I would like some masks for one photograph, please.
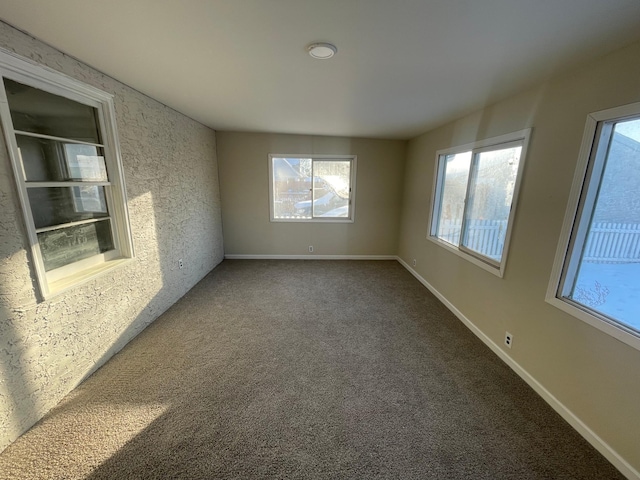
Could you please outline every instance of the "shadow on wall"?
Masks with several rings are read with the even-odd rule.
[[[167,276],[161,267],[156,280],[162,287],[135,318],[107,347],[70,393],[42,417],[52,406],[40,401],[38,379],[46,366],[37,361],[41,354],[37,345],[31,345],[13,318],[21,313],[16,309],[12,311],[1,304],[0,330],[2,341],[0,372],[2,380],[0,394],[3,411],[7,411],[7,418],[2,420],[7,429],[1,433],[13,443],[31,425],[37,422],[41,429],[35,428],[28,434],[27,455],[21,453],[22,445],[19,439],[8,448],[4,455],[0,451],[0,472],[10,478],[43,478],[55,471],[60,474],[79,478],[90,472],[74,472],[94,465],[77,465],[76,457],[89,449],[105,455],[105,461],[125,444],[144,431],[166,412],[170,405],[163,401],[163,386],[157,383],[155,375],[178,382],[187,366],[181,364],[179,359],[168,357],[167,353],[175,345],[174,340],[167,339],[164,325],[153,326],[151,335],[156,337],[152,349],[132,350],[138,356],[133,360],[129,357],[115,354],[130,342],[158,316],[167,296],[180,298],[191,288],[179,280],[170,282],[165,281]],[[97,418],[108,419],[109,428],[97,432],[91,424]],[[52,433],[45,425],[52,419],[67,426]],[[154,378],[150,379],[150,389],[145,387],[146,376],[150,366],[155,366]],[[113,377],[107,382],[102,381],[99,388],[91,390],[93,382],[100,382],[105,374]],[[110,366],[105,373],[101,373],[100,367],[110,359]],[[49,461],[54,455],[57,459],[57,467],[50,466]],[[27,457],[33,470],[24,468]],[[126,269],[121,269],[117,275],[126,275]],[[61,377],[67,372],[56,372]]]
[[[24,224],[12,174],[7,174],[8,160],[0,174],[0,248],[3,258],[0,263],[0,374],[0,451],[31,426],[181,297],[222,260],[223,252],[215,151],[215,134],[209,130],[149,99],[130,99],[122,92],[119,115],[124,124],[150,124],[146,127],[170,132],[162,143],[137,135],[137,130],[129,128],[121,136],[132,234],[137,255],[133,261],[49,300],[38,302],[35,297],[34,272],[26,252]],[[181,258],[185,267],[178,267]]]
[[[36,422],[42,414],[42,406],[38,405],[37,398],[33,393],[38,389],[30,379],[34,376],[28,370],[28,353],[26,349],[26,343],[22,338],[16,327],[16,316],[11,314],[5,305],[0,305],[0,408],[2,413],[0,437],[12,442],[22,433],[27,426]]]
[[[163,208],[155,207],[156,215],[145,220],[149,234],[153,229],[154,241],[132,263],[75,289],[73,293],[38,303],[33,298],[27,307],[16,307],[17,299],[5,288],[16,276],[11,277],[0,286],[0,339],[0,370],[2,381],[0,385],[0,410],[2,414],[0,436],[5,442],[12,442],[60,400],[56,393],[65,394],[86,379],[183,295],[214,266],[212,254],[210,262],[202,262],[195,274],[187,274],[188,264],[181,270],[177,261],[172,261],[176,255],[174,242],[167,239],[157,224],[166,221],[162,217]],[[99,295],[87,302],[86,295],[106,284],[111,285],[104,288],[119,298],[116,304],[103,306]],[[69,301],[80,301],[79,314],[62,312]],[[197,227],[184,219],[186,231],[194,231]],[[126,323],[114,322],[114,314],[123,319],[134,318]],[[98,312],[87,312],[86,303],[91,303]],[[142,297],[150,298],[143,305],[134,300]],[[112,316],[100,315],[100,309],[107,309]],[[153,197],[148,191],[141,198]],[[147,268],[140,268],[136,263],[143,263]],[[23,249],[17,256],[26,257]],[[165,227],[166,232],[173,230]]]
[[[200,212],[196,215],[187,214],[180,219],[176,212],[159,202],[154,202],[154,194],[148,191],[128,203],[144,211],[153,211],[153,216],[143,218],[148,235],[155,235],[145,237],[146,248],[137,250],[135,261],[143,263],[147,268],[139,268],[134,272],[123,271],[118,275],[126,277],[126,282],[134,285],[134,289],[144,290],[150,300],[135,312],[136,316],[125,329],[118,332],[118,336],[111,341],[100,357],[96,357],[94,367],[83,376],[82,382],[92,374],[184,295],[213,268],[222,260],[221,254],[214,251],[209,256],[209,262],[192,263],[195,256],[191,255],[190,245],[195,245],[196,240],[193,235],[210,239],[204,242],[215,246],[217,242],[210,242],[211,236],[197,234],[204,227],[199,217],[207,212]],[[150,208],[141,208],[140,203],[150,205]],[[135,309],[139,306],[134,303],[128,309]],[[175,232],[185,232],[176,238]]]
[[[0,170],[0,245],[2,249],[2,258],[0,262],[0,440],[14,441],[29,425],[34,423],[42,416],[43,408],[35,393],[38,389],[35,380],[43,375],[43,371],[33,359],[37,359],[37,353],[33,348],[29,348],[29,339],[24,336],[20,326],[21,322],[27,315],[26,309],[12,309],[11,306],[16,296],[27,299],[27,303],[35,302],[33,295],[36,285],[33,279],[26,279],[20,284],[14,272],[14,267],[29,262],[26,252],[28,247],[27,236],[21,221],[20,208],[13,178]],[[0,442],[0,452],[4,446]],[[12,291],[8,285],[14,286]]]

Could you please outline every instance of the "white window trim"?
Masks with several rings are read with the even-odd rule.
[[[99,123],[104,146],[105,160],[108,164],[109,182],[113,186],[109,190],[113,240],[116,253],[115,259],[112,251],[47,272],[45,270],[26,189],[24,174],[22,170],[8,102],[3,89],[0,89],[0,116],[3,120],[2,125],[26,227],[32,258],[42,299],[47,299],[94,278],[124,263],[134,257],[134,248],[131,234],[122,162],[116,123],[113,95],[109,94],[14,53],[0,48],[0,79],[5,78],[46,90],[51,93],[96,108],[99,116]]]
[[[588,188],[588,172],[593,148],[599,140],[596,136],[599,123],[640,114],[640,102],[630,104],[588,114],[575,172],[558,244],[551,275],[545,298],[546,302],[604,332],[628,345],[640,350],[640,338],[636,333],[620,324],[613,322],[605,316],[581,307],[575,303],[571,303],[561,298],[560,289],[565,264],[569,262],[571,253],[570,248],[571,236],[579,216],[579,208],[583,189]]]
[[[428,223],[427,239],[483,269],[501,278],[503,277],[506,266],[511,236],[526,157],[531,132],[531,128],[518,131],[458,146],[439,150],[436,153],[434,174]],[[478,151],[514,142],[522,142],[522,146],[509,217],[507,223],[507,227],[502,255],[500,262],[487,258],[480,254],[471,253],[472,251],[463,247],[459,248],[439,238],[434,233],[434,222],[436,221],[435,208],[438,200],[439,180],[441,165],[440,156],[455,154],[472,151],[472,157]]]
[[[269,154],[268,162],[269,164],[269,206],[270,222],[279,223],[355,223],[355,212],[357,155],[323,154]],[[312,218],[296,218],[286,219],[274,217],[273,176],[273,158],[296,158],[324,160],[351,160],[350,179],[350,188],[351,188],[349,201],[350,205],[349,211],[350,215],[348,218],[334,217],[322,218],[318,217]]]

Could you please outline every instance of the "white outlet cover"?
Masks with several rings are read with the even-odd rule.
[[[511,348],[513,343],[513,335],[508,332],[506,332],[505,335],[505,345],[509,348]]]

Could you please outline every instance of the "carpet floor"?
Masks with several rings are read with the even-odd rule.
[[[0,455],[0,479],[228,479],[281,478],[328,479],[620,479],[624,478],[412,276],[396,261],[294,261],[226,260],[25,434]]]

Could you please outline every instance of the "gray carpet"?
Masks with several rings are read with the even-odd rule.
[[[225,261],[190,292],[0,456],[0,478],[12,479],[67,478],[110,479],[310,478],[479,479],[613,479],[624,478],[398,263],[393,261]]]

